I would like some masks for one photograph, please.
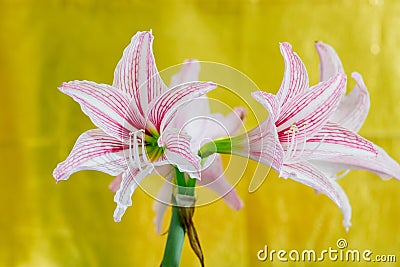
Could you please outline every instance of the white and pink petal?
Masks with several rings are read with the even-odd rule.
[[[173,121],[171,121],[170,126],[179,129],[183,129],[190,134],[193,138],[197,136],[203,135],[203,131],[199,132],[199,129],[203,129],[207,124],[207,120],[210,116],[211,112],[210,111],[209,100],[207,96],[203,96],[198,98],[193,99],[180,107],[179,108],[174,117]]]
[[[280,176],[284,178],[289,178],[295,181],[299,182],[312,188],[318,192],[327,195],[340,209],[344,217],[343,224],[347,231],[351,225],[351,207],[348,199],[345,193],[338,183],[334,180],[327,177],[319,170],[311,164],[307,162],[300,162],[293,164],[284,164],[280,173]]]
[[[114,197],[114,201],[118,204],[114,212],[114,222],[120,222],[123,215],[128,207],[132,205],[132,201],[131,199],[132,195],[139,185],[142,180],[147,176],[151,174],[154,169],[155,168],[149,164],[145,169],[141,170],[132,167],[127,169],[122,175],[122,180],[119,188]]]
[[[287,103],[281,108],[280,116],[275,125],[278,127],[279,137],[281,142],[286,142],[291,139],[290,134],[295,134],[295,138],[299,140],[310,137],[317,133],[326,122],[337,107],[344,91],[346,87],[346,76],[341,73],[337,73],[334,77],[311,88],[304,93],[296,96],[291,101]]]
[[[167,161],[170,164],[177,167],[180,171],[188,174],[191,178],[195,178],[200,179],[201,177],[200,173],[201,169],[201,158],[196,154],[191,151],[191,137],[185,133],[180,131],[176,129],[168,129],[162,133],[158,140],[158,145],[164,148],[164,157]]]
[[[189,59],[184,61],[180,70],[180,71],[171,78],[171,82],[168,88],[172,88],[180,84],[188,82],[197,81],[198,81],[199,74],[200,70],[200,64],[198,60],[193,59]]]
[[[200,97],[206,94],[212,90],[216,88],[216,84],[209,82],[187,82],[189,83],[182,84],[170,89],[162,94],[153,102],[149,111],[148,118],[150,122],[154,125],[159,132],[162,132],[170,123],[173,119],[179,108],[181,108],[193,99]]]
[[[280,88],[276,96],[281,107],[283,104],[291,101],[291,99],[304,92],[308,88],[309,84],[308,75],[305,67],[303,63],[299,57],[296,53],[292,51],[292,47],[289,43],[285,42],[280,44],[281,53],[284,59],[285,65],[284,77]]]
[[[231,112],[225,116],[219,113],[214,113],[210,115],[210,119],[215,120],[219,127],[214,127],[206,128],[211,130],[205,133],[208,137],[213,139],[218,138],[224,136],[232,136],[236,134],[243,128],[245,119],[247,114],[246,108],[241,107],[235,107],[232,112]]]
[[[199,185],[207,187],[215,192],[219,196],[223,198],[223,199],[230,208],[234,210],[238,210],[243,207],[243,203],[233,186],[229,183],[224,175],[224,172],[222,164],[221,156],[218,154],[216,154],[209,166],[202,170],[202,178],[200,182],[199,180]]]
[[[350,170],[366,170],[374,173],[378,175],[383,179],[388,179],[392,177],[400,181],[400,167],[398,163],[385,152],[381,147],[375,146],[377,153],[375,156],[356,153],[359,152],[355,150],[353,154],[349,154],[345,156],[331,156],[327,158],[317,158],[310,160],[311,163],[319,168],[329,175],[334,176],[340,172]]]
[[[105,84],[99,84],[88,81],[72,81],[70,82],[64,83],[59,87],[60,91],[70,96],[81,105],[81,108],[84,113],[89,116],[93,123],[109,135],[122,141],[129,139],[129,133],[143,127],[144,121],[143,117],[140,115],[132,104],[128,96],[124,93],[119,91],[113,87]]]
[[[271,118],[269,118],[248,132],[231,138],[231,154],[237,155],[242,157],[249,158],[270,167],[279,172],[283,162],[283,150],[278,138],[276,128]]]
[[[269,116],[272,120],[274,123],[279,119],[280,113],[280,105],[278,100],[276,96],[272,94],[261,91],[256,91],[252,93],[252,97],[258,101],[258,102],[264,106],[264,107],[268,112]]]
[[[163,92],[167,90],[166,86],[159,75],[155,62],[152,47],[153,40],[154,38],[151,32],[138,32],[131,40],[131,42],[125,49],[122,57],[118,63],[114,73],[114,77],[113,86],[121,90],[130,96],[133,100],[138,110],[143,117],[146,115],[149,104]]]
[[[78,138],[72,150],[66,160],[58,164],[53,173],[54,178],[58,181],[62,180],[66,180],[75,172],[83,170],[97,170],[112,175],[118,175],[127,167],[124,155],[124,150],[127,147],[118,140],[110,136],[99,129],[94,129],[85,132]]]
[[[122,177],[123,173],[121,173],[115,177],[111,183],[110,182],[109,189],[114,193],[118,192],[117,191],[120,187],[120,185],[122,181]]]
[[[239,132],[244,126],[244,121],[246,117],[246,110],[241,107],[235,107],[233,111],[226,115],[226,116],[220,113],[214,113],[204,118],[200,119],[200,122],[195,129],[191,129],[186,131],[192,136],[193,140],[197,135],[201,139],[206,139],[210,140],[226,136],[233,136]],[[205,128],[208,131],[204,131]]]
[[[320,81],[326,81],[330,78],[334,76],[337,72],[341,72],[344,73],[344,70],[340,59],[334,49],[330,46],[320,41],[315,43],[315,46],[318,53],[320,59],[320,63],[319,67],[320,71]]]
[[[156,199],[153,206],[153,210],[154,210],[156,214],[154,220],[157,234],[161,234],[162,228],[162,222],[166,211],[171,204],[172,203],[173,185],[170,180],[171,179],[166,179],[159,191],[156,197]]]
[[[368,114],[370,106],[370,99],[368,90],[360,74],[354,71],[351,76],[356,82],[356,84],[352,91],[347,95],[342,98],[336,111],[331,115],[330,120],[338,123],[342,126],[356,132],[361,128]]]
[[[356,155],[359,157],[366,157],[375,158],[379,154],[374,144],[351,130],[347,129],[336,123],[328,121],[321,129],[318,133],[309,138],[303,146],[299,145],[298,148],[298,152],[303,151],[302,155],[306,159],[312,159],[316,158],[328,159],[331,157],[347,157]],[[285,147],[289,146],[286,142],[281,144]]]

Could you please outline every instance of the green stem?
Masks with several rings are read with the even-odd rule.
[[[203,145],[200,149],[198,153],[199,156],[204,159],[211,155],[215,153],[224,154],[232,154],[232,139],[229,137],[226,137],[222,138],[216,139]]]
[[[175,173],[176,183],[178,187],[178,193],[180,194],[184,194],[186,190],[186,185],[184,173],[180,172],[178,168],[175,168]]]
[[[164,256],[161,265],[163,267],[179,267],[180,261],[185,233],[184,229],[181,224],[178,208],[175,204],[172,208],[172,213],[168,235],[166,246],[164,252]]]
[[[195,188],[197,180],[198,179],[190,178],[189,178],[187,182],[186,195],[194,196],[195,194]]]
[[[175,267],[179,266],[185,234],[185,226],[188,231],[189,238],[192,248],[201,262],[202,266],[204,266],[204,257],[200,245],[196,230],[193,225],[192,218],[194,210],[194,207],[190,208],[181,208],[181,210],[177,207],[173,196],[174,205],[172,209],[172,213],[166,246],[164,252],[163,261],[162,259],[161,267]],[[231,154],[232,146],[231,137],[227,137],[225,138],[221,138],[205,144],[199,150],[198,154],[203,160],[214,153]],[[179,171],[178,168],[175,168],[175,180],[178,190],[178,194],[183,195],[194,196],[195,191],[196,180],[189,177],[186,182],[185,174]]]
[[[179,211],[174,198],[173,200],[174,204],[172,208],[172,214],[169,228],[167,241],[161,266],[164,267],[174,267],[179,266],[185,234],[185,230],[182,225],[180,219]],[[178,187],[178,194],[194,195],[194,187],[197,180],[189,178],[187,185],[185,179],[185,175],[176,168],[175,169],[175,180]]]

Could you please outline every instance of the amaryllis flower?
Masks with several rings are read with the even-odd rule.
[[[283,42],[280,46],[285,63],[285,71],[283,81],[277,95],[269,94],[261,91],[253,93],[253,97],[261,103],[269,111],[269,118],[275,122],[270,124],[277,133],[280,144],[284,150],[283,165],[279,172],[280,177],[289,178],[311,187],[325,194],[337,204],[344,214],[344,222],[346,227],[350,225],[351,210],[347,196],[336,182],[325,175],[308,161],[308,157],[325,157],[330,155],[318,155],[316,151],[323,142],[332,143],[346,143],[342,136],[336,141],[334,133],[329,137],[329,132],[322,135],[323,139],[315,139],[315,135],[323,128],[338,105],[346,85],[346,76],[338,71],[333,77],[310,88],[306,69],[300,58],[292,50],[290,44]]]
[[[83,133],[79,138],[67,159],[58,165],[53,174],[57,181],[68,179],[70,175],[77,171],[84,170],[98,170],[114,176],[122,174],[122,181],[114,199],[117,205],[114,215],[114,220],[119,222],[127,207],[132,204],[131,195],[143,178],[152,172],[157,167],[170,164],[187,173],[193,178],[200,178],[200,157],[192,152],[190,146],[190,137],[186,132],[175,129],[171,122],[175,116],[177,109],[190,100],[202,96],[217,86],[213,83],[193,82],[178,85],[168,90],[159,75],[156,67],[152,50],[153,35],[149,32],[138,32],[124,51],[123,55],[115,70],[113,85],[108,85],[85,81],[74,81],[62,84],[60,90],[71,97],[80,104],[83,111],[98,128]]]
[[[239,107],[226,116],[218,113],[211,113],[208,97],[201,97],[194,100],[179,109],[172,123],[176,129],[183,130],[191,136],[190,146],[193,153],[197,154],[200,147],[204,142],[223,136],[228,136],[236,134],[240,129],[243,123],[246,113],[245,109]],[[224,199],[228,206],[235,210],[239,210],[243,207],[243,203],[237,194],[236,190],[229,183],[224,175],[222,160],[220,155],[214,153],[214,157],[208,158],[203,167],[201,173],[201,179],[198,184],[209,188]],[[158,173],[166,178],[166,181],[159,191],[154,205],[154,209],[156,213],[155,221],[157,233],[161,233],[161,223],[166,210],[171,200],[173,185],[168,177],[168,173],[173,173],[173,169],[166,167],[157,169]],[[180,84],[198,80],[200,69],[200,63],[196,60],[186,60],[182,66],[180,72],[173,76],[171,82],[170,89]],[[119,174],[110,185],[110,189],[115,193],[120,186],[122,179],[122,174]]]
[[[280,176],[290,178],[309,186],[331,198],[340,208],[344,216],[344,226],[348,229],[350,225],[351,209],[348,199],[343,190],[333,177],[337,172],[348,169],[366,169],[384,176],[400,177],[400,169],[397,163],[386,154],[382,149],[360,136],[356,132],[364,121],[369,107],[368,93],[360,75],[354,72],[352,76],[358,84],[349,95],[343,96],[345,92],[345,78],[341,64],[337,56],[332,49],[319,43],[317,48],[321,57],[321,83],[309,89],[307,74],[303,64],[296,54],[292,52],[289,44],[285,43],[280,46],[285,60],[285,77],[277,96],[261,92],[256,92],[252,95],[264,105],[274,119],[280,142],[284,150],[285,154]]]

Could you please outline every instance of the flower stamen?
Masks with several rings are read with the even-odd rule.
[[[144,152],[143,154],[145,143],[142,139],[138,139],[138,134],[140,133],[144,134],[144,130],[142,129],[141,129],[136,131],[132,132],[129,133],[130,137],[129,138],[129,158],[132,163],[137,165],[137,168],[142,171],[142,169],[139,152],[139,143],[141,143],[142,147],[142,154],[144,158],[143,161],[147,164],[148,160]]]
[[[297,139],[296,138],[297,134],[300,134],[301,128],[309,123],[305,121],[298,125],[297,126],[297,122],[292,123],[289,129],[283,133],[287,135],[287,139],[290,144],[286,151],[285,156],[286,160],[294,161],[304,161],[303,157],[305,153],[307,140],[307,136],[305,135],[303,136],[302,145],[301,149],[299,147],[299,143]],[[320,144],[318,144],[316,148],[313,149],[309,155],[310,155],[318,148]],[[297,150],[302,150],[299,152]]]
[[[291,133],[295,134],[293,133],[298,133],[300,132],[300,128],[304,126],[308,125],[308,122],[302,122],[301,124],[297,125],[297,122],[293,122],[290,127],[288,131],[287,129],[284,133],[285,134]]]

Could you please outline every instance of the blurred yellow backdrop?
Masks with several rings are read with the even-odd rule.
[[[248,1],[204,1],[54,0],[0,0],[0,64],[1,98],[0,169],[1,179],[0,208],[0,266],[160,266],[166,237],[155,234],[153,222],[152,199],[139,189],[133,196],[133,207],[129,208],[121,223],[114,223],[112,217],[115,205],[108,185],[112,178],[99,172],[89,171],[74,174],[69,181],[56,185],[51,173],[57,163],[65,159],[79,134],[93,126],[74,101],[56,89],[64,81],[83,79],[106,83],[112,82],[114,68],[131,37],[136,31],[152,29],[155,36],[154,49],[157,65],[160,70],[190,58],[224,63],[244,72],[262,89],[275,93],[279,87],[283,73],[283,61],[279,52],[279,42],[289,41],[306,64],[312,85],[318,81],[318,57],[313,45],[314,41],[321,40],[333,46],[341,56],[346,72],[360,71],[371,93],[371,111],[360,133],[382,147],[396,160],[400,161],[400,2],[395,0],[345,1],[330,0],[296,1]],[[353,208],[352,226],[347,234],[343,229],[341,212],[327,197],[314,194],[313,190],[297,183],[277,178],[276,174],[271,174],[259,190],[251,194],[247,190],[249,180],[242,179],[237,188],[246,205],[242,211],[234,212],[220,201],[196,210],[195,220],[205,255],[206,266],[314,266],[304,263],[258,262],[256,253],[266,245],[271,249],[312,249],[319,250],[335,247],[337,238],[345,238],[352,249],[369,249],[377,254],[395,254],[400,262],[400,183],[394,180],[382,181],[378,176],[362,171],[353,171],[339,182],[348,194]],[[199,266],[198,261],[186,242],[182,258],[182,266]],[[323,262],[329,266],[364,266],[360,263]],[[397,266],[392,263],[382,263],[378,266]]]

